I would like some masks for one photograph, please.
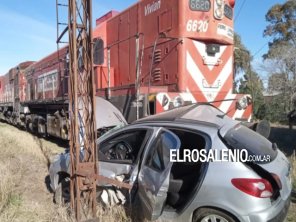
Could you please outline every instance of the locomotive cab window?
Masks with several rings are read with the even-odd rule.
[[[232,20],[233,18],[233,10],[230,6],[226,5],[224,7],[224,14],[228,19]]]

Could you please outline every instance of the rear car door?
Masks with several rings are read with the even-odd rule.
[[[175,134],[170,131],[163,128],[160,128],[156,131],[154,139],[150,141],[144,153],[141,167],[138,178],[138,186],[137,199],[140,204],[139,206],[145,217],[149,220],[155,220],[161,215],[167,196],[168,189],[169,185],[169,178],[172,165],[173,164],[170,160],[170,151],[173,150],[177,151],[180,147],[180,140]]]

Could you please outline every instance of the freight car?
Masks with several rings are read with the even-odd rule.
[[[20,124],[20,120],[21,118],[20,113],[24,112],[23,108],[21,104],[25,97],[25,93],[26,79],[24,75],[24,70],[34,62],[28,61],[29,62],[24,62],[20,64],[16,67],[10,69],[8,73],[0,77],[0,119],[4,120],[12,124],[16,125]]]
[[[115,105],[129,122],[140,118],[184,105],[199,102],[207,102],[212,103],[233,118],[249,122],[251,118],[252,107],[249,95],[233,94],[233,16],[234,0],[142,0],[120,13],[112,11],[96,20],[96,26],[94,32],[94,56],[95,84],[97,96],[105,98]],[[37,62],[26,62],[12,69],[4,76],[0,77],[0,118],[38,134],[55,136],[64,139],[68,139],[68,47],[65,47]]]

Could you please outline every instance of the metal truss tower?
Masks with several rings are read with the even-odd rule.
[[[93,59],[92,32],[92,0],[68,0],[67,4],[61,3],[62,0],[57,0],[57,30],[58,34],[57,43],[61,43],[64,35],[68,32],[69,38],[69,115],[70,127],[69,132],[70,146],[71,168],[71,180],[70,184],[71,206],[75,213],[78,221],[89,216],[92,210],[94,218],[96,210],[96,177],[97,173],[96,158],[96,132],[95,109],[95,97],[94,82]],[[59,22],[59,15],[58,11],[60,7],[68,7],[68,23],[63,23]],[[63,32],[59,33],[59,26],[65,25]]]

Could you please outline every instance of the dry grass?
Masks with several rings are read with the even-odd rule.
[[[65,207],[55,205],[53,202],[53,194],[47,189],[46,178],[48,174],[48,167],[50,163],[50,159],[55,155],[64,151],[64,148],[61,148],[56,144],[40,138],[9,125],[0,122],[0,222],[36,221],[45,222],[64,222],[75,221],[69,216],[68,211]],[[97,212],[97,216],[101,221],[120,222],[127,222],[131,221],[123,208],[119,206],[105,209],[99,205]]]
[[[98,206],[97,211],[97,218],[101,219],[100,220],[100,221],[117,222],[131,222],[132,220],[126,213],[126,209],[125,209],[121,206],[115,206],[111,208],[105,209],[101,206]]]
[[[51,156],[62,151],[58,146],[13,127],[3,123],[0,123],[0,174],[1,178],[0,183],[0,222],[21,221],[73,221],[69,217],[66,210],[62,207],[55,206],[52,201],[52,195],[47,189],[45,181],[48,171],[47,172],[50,156]]]

